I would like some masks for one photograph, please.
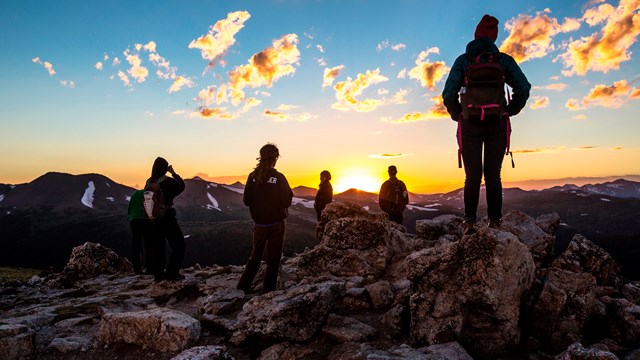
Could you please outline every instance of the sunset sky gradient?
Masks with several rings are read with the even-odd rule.
[[[143,185],[155,156],[164,156],[184,178],[203,173],[215,178],[243,181],[255,165],[259,148],[268,141],[277,144],[282,155],[277,165],[293,185],[317,186],[320,170],[331,170],[336,193],[352,186],[375,191],[386,177],[386,166],[394,164],[411,191],[425,193],[448,191],[463,186],[464,172],[457,168],[455,125],[442,106],[441,93],[450,67],[469,41],[481,16],[488,13],[500,19],[497,46],[517,60],[533,87],[526,109],[512,120],[515,169],[505,160],[502,173],[505,181],[640,174],[640,68],[639,64],[640,0],[602,1],[465,1],[452,7],[452,1],[336,1],[286,0],[227,1],[4,1],[0,15],[0,135],[0,183],[25,183],[48,171],[100,173],[128,186]]]

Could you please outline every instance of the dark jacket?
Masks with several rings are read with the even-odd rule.
[[[318,191],[316,195],[314,204],[314,208],[321,211],[326,205],[332,202],[333,192],[332,186],[329,181],[325,181],[320,183]]]
[[[465,70],[467,66],[471,64],[470,55],[473,59],[478,55],[485,52],[494,53],[499,51],[496,45],[491,39],[485,37],[481,37],[468,43],[466,49],[465,54],[460,55],[455,61],[447,78],[442,96],[445,107],[453,120],[457,121],[462,110],[459,100],[459,92],[464,83]],[[525,105],[530,93],[531,85],[514,59],[507,54],[501,53],[498,59],[498,63],[502,66],[505,72],[506,82],[513,90],[512,98],[510,102],[506,107],[507,113],[511,116],[518,114]]]
[[[382,184],[379,194],[379,205],[382,210],[387,213],[394,212],[403,212],[409,201],[407,188],[403,182],[395,177],[392,177]]]
[[[271,225],[283,221],[288,215],[287,208],[292,204],[293,193],[284,175],[272,168],[268,173],[268,180],[264,183],[258,184],[254,176],[254,171],[248,176],[243,197],[244,204],[250,208],[251,216],[255,223],[261,225]]]
[[[165,179],[160,182],[160,186],[162,190],[164,197],[165,205],[169,206],[173,206],[174,198],[183,192],[185,188],[185,183],[183,179],[177,174],[172,177],[165,177]]]

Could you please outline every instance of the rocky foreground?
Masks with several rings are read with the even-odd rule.
[[[416,223],[416,235],[406,233],[403,228],[388,221],[385,214],[371,214],[355,204],[335,203],[328,206],[318,227],[319,246],[283,261],[278,291],[260,295],[261,277],[249,295],[234,288],[244,268],[236,266],[183,269],[184,281],[154,283],[151,276],[133,275],[130,263],[103,246],[89,242],[74,249],[64,272],[33,278],[27,283],[4,284],[0,289],[0,358],[9,359],[361,359],[640,359],[640,283],[628,282],[619,275],[620,268],[609,254],[578,234],[563,254],[553,254],[554,232],[560,221],[556,213],[534,219],[520,212],[507,213],[499,230],[478,226],[477,234],[461,237],[461,219],[450,214]]]

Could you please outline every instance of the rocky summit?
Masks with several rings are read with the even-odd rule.
[[[384,214],[373,214],[352,203],[331,203],[324,211],[316,231],[320,244],[283,260],[277,291],[261,294],[261,272],[248,294],[234,288],[244,268],[240,266],[196,266],[182,270],[184,281],[154,283],[152,276],[133,274],[129,262],[101,245],[88,242],[74,249],[63,272],[32,277],[28,282],[7,282],[0,287],[0,352],[2,359],[432,359],[563,359],[640,359],[640,283],[624,279],[617,264],[606,252],[581,235],[575,236],[564,253],[553,254],[554,233],[560,222],[558,214],[546,214],[535,219],[514,210],[505,216],[499,229],[488,228],[486,223],[479,222],[476,234],[462,236],[459,217],[448,215],[416,222],[416,235],[405,232],[405,228],[389,221]]]

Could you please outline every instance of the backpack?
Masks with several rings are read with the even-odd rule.
[[[405,207],[408,202],[408,198],[405,195],[405,191],[403,187],[401,182],[399,181],[390,181],[390,187],[388,195],[389,195],[389,200],[392,202],[391,207],[391,211],[403,211]]]
[[[468,55],[472,63],[465,68],[464,86],[460,93],[460,100],[462,107],[463,119],[478,119],[482,121],[487,116],[498,118],[504,113],[505,93],[505,73],[503,68],[498,62],[500,53],[481,53],[475,59]]]
[[[164,179],[160,178],[157,182],[151,182],[146,184],[144,191],[142,200],[143,204],[143,214],[146,218],[151,219],[163,218],[165,214],[167,208],[165,204],[163,192],[159,183]]]

